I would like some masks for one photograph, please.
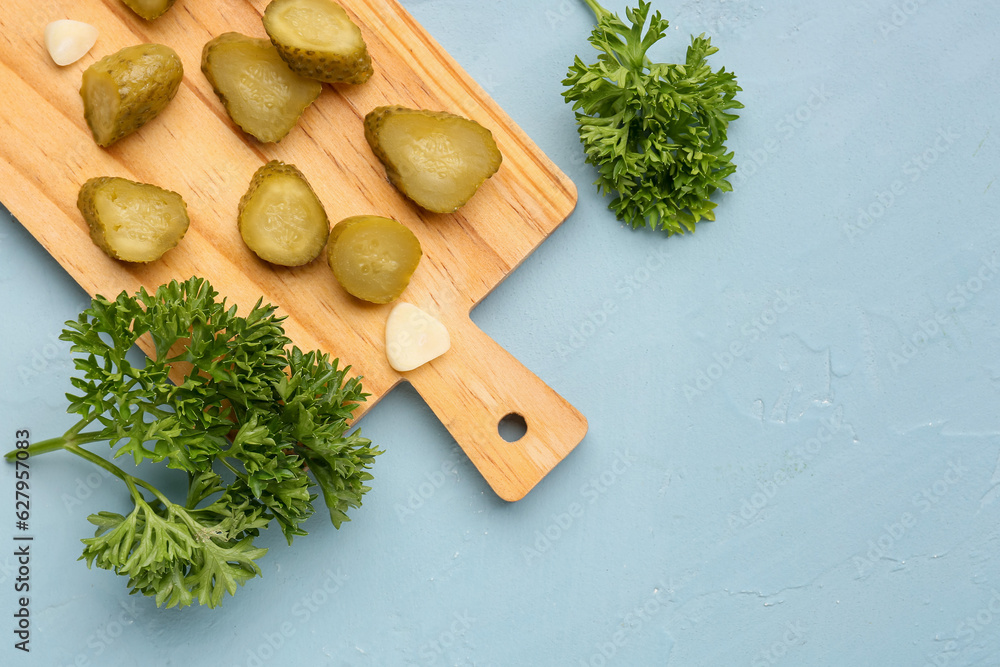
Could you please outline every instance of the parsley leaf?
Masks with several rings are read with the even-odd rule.
[[[261,530],[276,522],[289,542],[307,532],[300,526],[314,512],[312,488],[319,486],[334,525],[339,528],[350,508],[360,507],[377,449],[357,431],[349,432],[349,421],[358,403],[367,399],[359,379],[320,352],[305,353],[290,344],[274,307],[259,302],[244,316],[223,301],[206,280],[194,278],[182,283],[174,281],[151,294],[143,289],[133,296],[123,292],[114,301],[97,296],[77,320],[68,322],[61,338],[72,343],[78,376],[71,379],[77,394],[69,396],[69,411],[81,418],[65,435],[31,445],[29,455],[64,449],[104,468],[125,482],[134,506],[128,516],[102,511],[88,518],[97,528],[94,537],[84,539],[83,561],[128,577],[130,591],[154,597],[157,605],[186,607],[196,602],[213,608],[241,585],[262,572],[257,562],[267,551],[253,545]],[[185,472],[189,486],[183,503],[173,501],[151,484],[82,446],[107,440],[117,457],[130,456],[135,465],[147,461]],[[150,336],[155,351],[141,367],[132,364],[126,355],[141,336]],[[174,383],[168,376],[179,369],[182,376]]]
[[[717,190],[732,191],[727,178],[734,173],[733,154],[725,148],[728,124],[739,116],[729,112],[744,107],[735,97],[740,90],[735,75],[723,68],[713,72],[706,59],[717,51],[706,36],[693,37],[683,64],[650,63],[646,52],[665,35],[669,24],[658,11],[650,15],[650,2],[639,0],[639,7],[625,10],[630,26],[593,0],[585,0],[597,17],[597,24],[588,41],[600,52],[596,63],[587,65],[577,56],[563,83],[565,101],[573,104],[587,162],[598,168],[597,190],[614,198],[608,205],[618,218],[636,228],[649,226],[671,234],[693,231],[700,219],[714,220],[716,204],[709,199]]]

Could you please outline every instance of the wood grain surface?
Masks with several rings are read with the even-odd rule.
[[[358,417],[401,381],[411,382],[494,489],[505,500],[519,500],[580,442],[588,428],[581,414],[474,325],[469,311],[552,232],[576,206],[576,188],[406,11],[392,0],[340,0],[364,32],[376,72],[370,81],[360,86],[330,85],[279,144],[262,144],[242,133],[229,119],[199,68],[202,46],[227,30],[264,38],[260,17],[268,0],[182,0],[155,22],[142,21],[117,0],[4,0],[0,35],[0,200],[87,292],[111,296],[199,274],[232,302],[250,308],[261,296],[287,316],[286,331],[299,348],[326,350],[359,373],[370,396]],[[345,294],[322,259],[294,270],[267,265],[246,249],[236,229],[236,207],[256,169],[271,158],[293,163],[307,175],[333,222],[352,215],[375,214],[396,218],[415,232],[424,250],[424,258],[402,298],[439,317],[450,330],[453,349],[430,364],[402,375],[390,368],[384,354],[384,325],[390,306],[367,304]],[[442,110],[474,118],[493,132],[505,161],[467,206],[450,215],[427,214],[402,197],[391,185],[363,137],[363,117],[383,103]],[[162,115],[136,133],[105,150],[95,144],[84,121],[79,90],[83,70],[94,61],[127,45],[160,42],[178,51],[186,72],[180,91]],[[79,188],[89,177],[120,176],[174,190],[186,200],[193,225],[179,246],[151,265],[131,265],[111,260],[92,244],[75,202]],[[43,26],[62,17],[85,21],[100,28],[98,43],[82,61],[61,69],[53,64],[43,46]],[[524,416],[528,433],[514,444],[500,438],[496,425],[509,412]]]

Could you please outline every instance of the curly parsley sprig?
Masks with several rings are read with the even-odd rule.
[[[157,605],[184,607],[196,602],[213,608],[246,581],[262,573],[256,561],[267,552],[252,542],[274,520],[289,542],[307,532],[300,525],[314,512],[312,486],[319,486],[335,527],[348,520],[347,510],[361,506],[374,457],[380,453],[358,430],[348,433],[348,423],[358,403],[367,399],[359,379],[320,352],[305,353],[289,344],[274,307],[259,302],[243,317],[202,278],[162,285],[152,296],[143,288],[133,297],[123,292],[114,301],[97,296],[77,320],[68,322],[61,338],[71,343],[79,376],[71,380],[79,394],[68,394],[70,412],[81,418],[65,435],[31,445],[29,455],[64,449],[105,469],[123,481],[135,506],[127,516],[103,511],[88,517],[97,528],[94,537],[85,539],[82,560],[127,577],[131,591],[154,597]],[[88,443],[107,441],[115,450],[114,458],[130,455],[135,464],[155,461],[186,473],[189,488],[184,502],[175,502],[150,483],[83,447]],[[143,334],[150,337],[155,350],[143,366],[132,365],[126,354]],[[185,369],[177,384],[168,379],[172,369]]]
[[[709,199],[717,190],[732,191],[727,178],[736,171],[732,153],[725,148],[728,124],[739,116],[729,111],[744,107],[735,97],[740,90],[735,75],[723,68],[713,72],[706,58],[718,51],[704,35],[692,38],[684,64],[651,63],[646,52],[665,35],[669,24],[658,11],[650,15],[650,2],[639,0],[639,7],[626,9],[629,26],[594,0],[585,0],[598,22],[588,41],[600,52],[597,62],[587,65],[577,56],[563,83],[565,100],[573,105],[587,162],[598,168],[599,176],[595,183],[599,192],[615,196],[609,205],[619,219],[636,228],[648,226],[671,234],[693,231],[700,219],[714,220],[716,204]]]

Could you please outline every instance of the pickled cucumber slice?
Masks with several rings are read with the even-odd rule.
[[[232,120],[244,131],[262,142],[278,142],[294,127],[302,113],[322,92],[322,83],[293,73],[269,40],[253,38],[230,31],[213,39],[204,46],[201,68]]]
[[[285,266],[301,266],[315,259],[322,251],[329,235],[329,222],[322,204],[303,175],[295,166],[274,160],[264,165],[255,172],[248,190],[239,203],[238,225],[242,238],[249,248],[263,260]]]
[[[304,76],[331,83],[341,82],[359,84],[368,80],[373,72],[370,56],[360,30],[341,6],[332,0],[273,0],[267,7],[263,16],[263,25],[272,42],[282,57],[294,71]]]
[[[432,212],[449,213],[464,205],[475,193],[483,182],[500,168],[502,157],[490,131],[474,121],[450,113],[411,109],[399,106],[388,106],[375,108],[365,118],[365,136],[375,154],[384,165],[389,179],[401,192],[422,207]]]
[[[152,262],[177,245],[186,232],[190,223],[185,203],[178,193],[155,186],[117,177],[97,177],[87,181],[80,189],[77,205],[88,225],[93,242],[112,258],[129,262]]]
[[[152,20],[157,18],[163,14],[173,6],[175,0],[122,0],[124,4],[140,17],[147,20]]]
[[[418,239],[406,226],[392,219],[376,216],[355,216],[339,222],[332,231],[328,252],[328,262],[336,278],[346,291],[356,297],[374,303],[388,303],[399,297],[407,286],[412,275],[418,266],[422,253]]]
[[[158,115],[174,97],[183,77],[183,66],[177,54],[167,46],[156,44],[142,44],[127,47],[96,62],[84,71],[81,91],[85,118],[97,144],[106,147],[137,130]]]

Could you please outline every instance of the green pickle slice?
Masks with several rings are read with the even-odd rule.
[[[384,165],[388,179],[406,196],[423,208],[436,213],[450,213],[467,203],[485,181],[498,171],[502,161],[502,156],[490,131],[475,121],[450,113],[407,108],[399,106],[382,106],[366,114],[364,125],[366,138],[374,153]]]
[[[238,223],[241,236],[248,247],[263,260],[283,266],[300,266],[310,262],[320,255],[329,237],[329,221],[323,206],[303,174],[293,165],[273,160],[257,170],[246,193],[239,203]]]
[[[173,6],[176,0],[122,0],[124,4],[140,17],[147,20],[152,20],[157,18],[162,15]]]
[[[399,297],[406,288],[421,259],[422,251],[417,237],[404,225],[394,220],[378,216],[354,216],[339,222],[332,231],[328,251],[328,262],[337,280],[347,292],[360,299],[379,304],[389,303]]]
[[[190,223],[185,203],[178,193],[155,186],[117,177],[98,177],[88,180],[80,189],[77,205],[90,229],[91,237],[95,244],[111,257],[122,261],[143,263],[157,260],[167,251],[176,246],[186,233]]]
[[[294,72],[323,82],[359,84],[368,80],[373,72],[370,56],[360,30],[340,5],[332,0],[274,0],[268,4],[263,17],[263,25],[272,42],[282,57]]]
[[[124,48],[97,61],[84,71],[80,93],[83,100],[85,118],[97,144],[106,147],[134,132],[157,116],[175,96],[183,78],[183,66],[176,52],[166,46],[158,44],[142,44]]]
[[[230,31],[210,40],[203,48],[201,68],[232,120],[245,132],[262,142],[277,142],[287,135],[307,107],[318,98],[322,90],[321,82],[294,73],[267,39],[252,38]]]

